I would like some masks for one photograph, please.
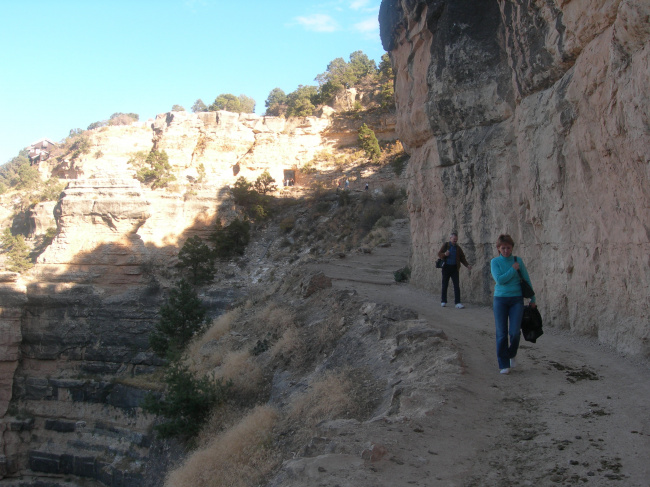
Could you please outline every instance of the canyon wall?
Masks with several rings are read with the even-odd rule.
[[[332,128],[331,109],[325,109],[322,116],[291,119],[222,112],[197,113],[169,112],[146,123],[89,130],[90,151],[85,154],[42,162],[39,171],[46,177],[55,176],[69,180],[56,205],[49,202],[35,205],[30,226],[35,237],[43,236],[48,229],[57,228],[56,236],[27,274],[0,273],[0,479],[21,475],[49,477],[51,486],[71,475],[85,478],[89,485],[141,485],[151,442],[150,425],[153,418],[142,414],[139,405],[149,383],[148,377],[162,362],[149,350],[148,338],[167,290],[177,280],[177,253],[189,235],[207,236],[218,217],[226,223],[237,215],[229,189],[240,175],[252,182],[267,169],[280,187],[280,194],[300,196],[299,187],[282,187],[288,169],[300,180],[300,169],[320,151],[356,141],[356,126]],[[175,179],[168,188],[152,190],[140,184],[129,161],[134,153],[154,150],[166,151]],[[218,280],[201,291],[201,297],[215,317],[242,295],[238,287]],[[243,281],[259,270],[238,265],[227,271]],[[395,138],[389,121],[377,122],[381,138]]]
[[[650,329],[648,291],[650,283],[650,99],[650,4],[645,0],[460,0],[383,0],[380,11],[380,29],[384,48],[389,51],[396,72],[397,132],[409,155],[409,206],[413,243],[412,280],[438,294],[440,274],[433,266],[438,248],[454,229],[474,269],[460,271],[463,300],[490,304],[493,285],[488,262],[497,255],[494,242],[500,233],[511,233],[516,243],[514,253],[525,258],[546,324],[591,335],[629,355],[650,357]]]

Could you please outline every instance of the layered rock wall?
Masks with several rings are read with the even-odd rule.
[[[497,254],[494,243],[499,233],[510,233],[516,242],[515,253],[525,258],[547,324],[592,335],[628,354],[650,357],[650,329],[647,290],[650,283],[650,160],[647,149],[650,145],[650,101],[650,4],[645,0],[553,1],[522,0],[506,1],[383,0],[379,19],[384,47],[390,52],[396,74],[397,132],[411,156],[409,199],[413,246],[413,281],[438,293],[440,275],[432,265],[438,249],[453,229],[459,231],[461,244],[475,266],[473,272],[462,271],[462,292],[465,300],[490,304],[493,284],[488,261]]]
[[[49,477],[53,486],[71,476],[83,477],[84,485],[143,485],[142,473],[152,439],[149,430],[151,420],[138,407],[148,386],[148,374],[156,370],[161,361],[149,350],[148,339],[167,289],[179,277],[175,266],[179,249],[190,235],[207,236],[218,217],[226,223],[236,215],[229,188],[242,175],[252,182],[266,169],[288,195],[294,190],[280,185],[287,169],[297,172],[319,152],[356,138],[356,126],[332,127],[330,109],[320,117],[289,119],[223,112],[161,114],[147,126],[104,127],[89,132],[90,152],[68,159],[44,161],[39,169],[46,174],[69,179],[57,205],[39,204],[31,213],[31,228],[35,236],[43,236],[51,227],[58,229],[52,242],[37,259],[35,267],[24,276],[6,273],[0,276],[0,478],[25,475]],[[129,161],[135,153],[154,149],[166,151],[175,181],[166,189],[152,190],[139,183]],[[212,318],[241,296],[238,288],[216,282],[200,291]],[[390,123],[376,121],[385,138],[394,138]]]

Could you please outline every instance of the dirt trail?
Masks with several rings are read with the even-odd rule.
[[[461,354],[464,367],[457,384],[441,395],[441,406],[432,415],[393,423],[377,421],[346,432],[361,443],[380,445],[383,460],[375,462],[336,461],[334,454],[310,465],[321,473],[314,485],[387,486],[410,485],[443,486],[587,485],[594,486],[650,486],[650,370],[647,364],[629,360],[589,338],[579,337],[548,327],[535,345],[522,340],[516,368],[508,375],[499,375],[496,360],[492,309],[466,302],[466,309],[441,308],[438,298],[407,284],[395,284],[392,272],[407,264],[409,251],[408,222],[400,221],[393,227],[394,241],[390,247],[376,249],[370,254],[355,254],[340,260],[314,265],[333,279],[334,287],[355,289],[366,300],[394,304],[414,310],[433,327],[442,329]]]

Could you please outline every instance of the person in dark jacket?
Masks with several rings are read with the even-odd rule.
[[[461,302],[461,298],[459,280],[459,271],[461,263],[471,270],[472,266],[468,264],[463,251],[458,244],[458,236],[456,232],[452,232],[448,242],[445,242],[438,253],[438,257],[444,261],[442,272],[441,306],[445,307],[447,303],[447,298],[448,284],[451,277],[454,288],[454,295],[455,307],[459,309],[465,308]]]

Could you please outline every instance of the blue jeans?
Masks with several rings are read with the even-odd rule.
[[[510,359],[515,357],[517,353],[520,340],[521,323],[524,309],[524,302],[522,296],[510,297],[495,297],[493,299],[493,311],[495,319],[496,333],[496,344],[499,369],[510,368]]]

